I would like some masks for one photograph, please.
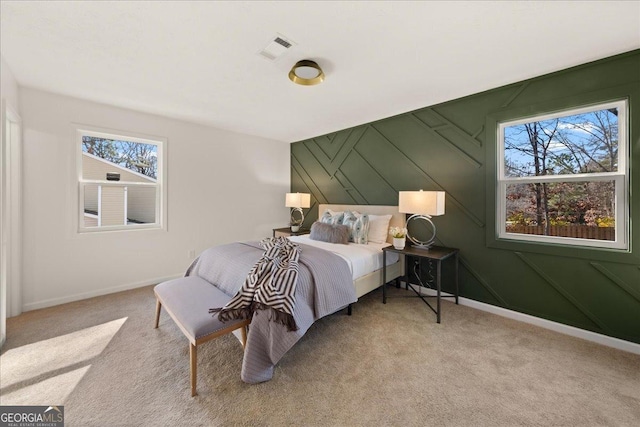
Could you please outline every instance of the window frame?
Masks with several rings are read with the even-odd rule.
[[[76,157],[76,165],[77,207],[77,234],[88,234],[118,231],[161,230],[167,231],[166,221],[167,203],[166,166],[167,139],[162,137],[138,134],[131,132],[107,129],[84,125],[75,125],[74,141]],[[88,136],[156,145],[157,164],[156,183],[142,183],[138,182],[97,180],[83,178],[83,159],[82,136]],[[155,219],[154,223],[86,227],[84,219],[85,212],[84,207],[85,187],[89,185],[114,186],[123,186],[123,182],[127,186],[156,187]]]
[[[629,101],[626,97],[612,101],[593,103],[577,107],[559,109],[539,114],[533,114],[515,119],[496,121],[496,169],[495,228],[497,240],[529,242],[578,247],[623,250],[627,251],[631,248],[629,244],[630,228],[629,192],[630,172],[629,139]],[[517,177],[509,177],[505,175],[505,151],[504,130],[508,127],[573,115],[603,110],[614,107],[618,109],[618,167],[616,172],[607,172]],[[586,182],[594,182],[613,181],[615,185],[615,241],[578,238],[512,233],[506,231],[506,192],[508,184],[564,182]]]

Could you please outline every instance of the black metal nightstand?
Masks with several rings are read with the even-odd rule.
[[[291,236],[295,236],[309,234],[311,230],[307,229],[301,229],[296,232],[291,231],[291,227],[286,227],[282,228],[279,228],[273,229],[273,237],[278,237],[282,236],[284,237]]]
[[[386,278],[386,256],[387,252],[394,252],[405,256],[405,276],[400,279],[405,281],[407,288],[411,288],[417,296],[423,300],[436,315],[437,319],[437,324],[441,322],[441,282],[441,263],[445,260],[453,256],[455,264],[454,276],[455,286],[455,294],[443,296],[446,297],[454,297],[456,305],[458,302],[458,279],[459,249],[436,246],[426,249],[415,248],[411,246],[407,246],[403,249],[397,249],[392,246],[383,248],[383,278]],[[419,284],[411,284],[409,276],[408,261],[409,257],[429,259],[431,261],[436,261],[436,276],[435,280],[436,292],[436,296],[425,295],[421,294],[414,286]],[[436,308],[432,307],[426,298],[435,297],[437,301]],[[386,283],[383,283],[383,303],[386,303],[387,296],[386,293]]]

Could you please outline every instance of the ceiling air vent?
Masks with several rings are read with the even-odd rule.
[[[279,37],[274,38],[274,42],[279,44],[283,46],[288,49],[289,48],[293,45],[292,44],[285,40]]]
[[[277,59],[295,44],[290,40],[286,39],[283,35],[277,35],[271,39],[271,40],[265,48],[258,53],[268,59],[273,61]]]

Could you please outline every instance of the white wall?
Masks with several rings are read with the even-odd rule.
[[[5,100],[16,112],[19,112],[18,86],[13,74],[4,59],[0,55],[0,92],[1,98]]]
[[[271,235],[272,228],[286,226],[289,216],[283,197],[290,187],[290,163],[289,144],[225,131],[57,95],[32,89],[20,88],[20,99],[24,133],[24,186],[23,299],[25,311],[148,284],[183,274],[191,262],[189,251],[194,250],[196,254],[210,246],[240,240],[257,240]],[[73,123],[167,138],[168,231],[144,230],[78,234],[75,229],[77,210],[77,188],[74,184],[76,166]],[[44,207],[52,211],[40,212]]]

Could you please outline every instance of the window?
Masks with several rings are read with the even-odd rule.
[[[79,209],[79,231],[84,232],[149,228],[162,228],[164,213],[163,152],[164,141],[106,133],[92,130],[78,129],[77,134],[78,153]]]
[[[622,249],[628,249],[628,180],[627,101],[619,101],[513,121],[498,123],[499,133],[496,231],[500,239],[505,239]]]

